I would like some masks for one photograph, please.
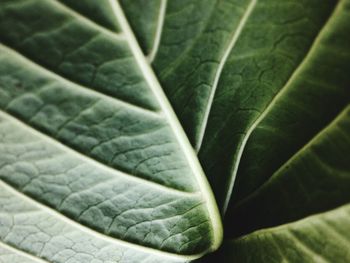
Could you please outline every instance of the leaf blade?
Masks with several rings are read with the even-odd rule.
[[[236,201],[242,198],[247,192],[251,191],[270,176],[317,133],[337,116],[340,111],[347,105],[350,99],[347,84],[349,80],[346,66],[349,60],[347,51],[350,44],[347,35],[349,28],[347,21],[349,13],[347,1],[340,1],[331,18],[322,30],[310,52],[283,91],[273,102],[250,136],[241,160],[237,184]],[[271,146],[265,150],[263,155],[257,141],[257,140]],[[323,107],[327,104],[332,105],[331,107]],[[251,185],[247,185],[247,181],[251,181]],[[333,53],[336,49],[338,55]],[[273,160],[270,154],[274,155]]]
[[[10,32],[1,36],[3,42],[14,47],[17,51],[1,45],[1,58],[3,62],[1,68],[1,108],[42,133],[33,141],[44,140],[53,153],[61,142],[72,148],[76,152],[64,148],[64,152],[72,154],[70,161],[64,158],[58,162],[68,166],[78,158],[80,163],[92,165],[91,171],[84,171],[86,177],[93,171],[100,171],[101,175],[111,169],[122,170],[115,175],[127,178],[126,188],[142,183],[151,187],[149,192],[141,190],[138,194],[151,195],[163,190],[159,197],[170,202],[156,206],[149,201],[149,211],[155,212],[149,215],[138,206],[146,205],[141,196],[137,200],[132,198],[126,202],[110,204],[94,212],[102,198],[109,202],[110,194],[118,188],[114,179],[110,179],[110,185],[91,178],[97,187],[90,185],[91,193],[86,195],[86,213],[71,201],[70,206],[76,210],[72,212],[69,207],[61,207],[70,197],[62,198],[63,190],[56,189],[51,196],[36,194],[43,190],[38,186],[29,185],[25,190],[38,201],[43,202],[83,224],[109,235],[166,252],[182,254],[192,254],[197,257],[217,247],[220,242],[221,223],[210,190],[197,159],[173,113],[154,76],[132,35],[121,11],[116,13],[123,31],[120,36],[103,28],[56,1],[18,1],[16,2],[3,2],[0,7],[1,27],[17,28],[14,34]],[[3,144],[8,154],[1,161],[5,165],[3,180],[18,188],[22,173],[16,173],[17,178],[8,176],[11,169],[22,169],[10,157],[16,141],[9,143],[4,136]],[[138,211],[137,222],[129,228],[124,228],[126,223],[122,217],[117,218],[118,214],[132,218],[133,210],[131,204],[134,200]],[[122,76],[117,82],[111,82],[112,89],[105,91],[105,80],[111,73]],[[91,68],[85,66],[97,60],[102,62],[102,66],[109,66],[92,74]],[[185,197],[182,206],[190,205],[188,211],[182,210],[178,200],[169,198],[173,195]],[[36,178],[33,173],[33,182],[41,184],[46,190],[52,187],[47,181]],[[69,56],[62,56],[62,61],[49,55],[55,51],[67,52],[67,47]],[[48,174],[52,176],[61,169],[49,161],[52,171],[48,170]],[[95,217],[114,219],[102,227]],[[43,158],[43,162],[48,162],[40,153],[31,148],[34,158]],[[76,38],[76,32],[90,36],[86,38]],[[139,224],[149,225],[138,234]],[[26,130],[29,137],[31,127],[18,124]],[[174,221],[187,217],[179,227]],[[122,65],[110,64],[110,56]],[[24,37],[26,42],[25,46],[16,40]],[[128,207],[127,212],[119,211],[126,203]],[[56,65],[55,58],[60,66],[62,62],[66,63],[63,69]],[[71,30],[68,35],[63,34],[66,26]],[[132,78],[136,79],[136,84],[128,84]],[[92,75],[92,82],[83,78]],[[200,188],[204,190],[199,195],[195,192]],[[94,81],[99,75],[100,79],[95,86]],[[47,136],[53,137],[56,141],[47,140]],[[127,85],[132,85],[133,89],[126,90]],[[54,184],[60,189],[60,184],[57,180]],[[26,59],[17,52],[25,53]],[[86,154],[90,159],[80,158]],[[213,228],[219,229],[217,233],[213,233]],[[119,187],[119,191],[123,196],[123,189]],[[66,20],[62,27],[57,25]],[[101,186],[108,187],[101,192]],[[123,90],[117,88],[118,82]],[[8,130],[4,125],[2,132]],[[64,37],[70,41],[63,41]],[[166,216],[170,221],[166,223]],[[113,222],[116,218],[120,222]]]
[[[349,205],[348,204],[339,208],[320,214],[305,218],[305,219],[278,227],[258,231],[247,236],[233,241],[228,241],[223,247],[222,254],[216,256],[223,257],[231,262],[239,261],[240,262],[291,262],[291,263],[303,261],[332,262],[336,259],[348,261],[349,257],[348,249],[349,243],[349,238],[346,234],[349,229],[349,224],[348,220],[349,214]]]
[[[336,119],[318,134],[265,182],[263,186],[245,199],[238,203],[233,209],[228,212],[227,222],[236,222],[228,226],[227,231],[228,235],[240,235],[243,233],[248,233],[262,228],[271,227],[298,220],[313,214],[325,212],[347,203],[350,201],[348,190],[350,184],[349,177],[349,172],[350,168],[347,160],[349,155],[350,113],[350,108],[348,105]],[[273,202],[274,206],[269,205]]]

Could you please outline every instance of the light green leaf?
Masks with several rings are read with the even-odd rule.
[[[94,21],[86,17],[97,6],[96,2],[88,1],[86,6],[70,1],[64,1],[67,5],[51,0],[13,0],[0,3],[0,138],[0,176],[1,180],[0,215],[0,240],[8,246],[51,262],[158,262],[183,262],[200,256],[217,248],[221,241],[221,225],[215,202],[203,172],[194,152],[133,34],[117,1],[103,1],[98,7]],[[120,29],[111,30],[112,25],[118,25]]]
[[[0,250],[2,257],[7,258],[11,256],[11,259],[21,258],[21,263],[24,257],[30,262],[46,262],[45,259],[49,262],[139,262],[156,263],[169,262],[174,263],[187,261],[187,258],[161,252],[157,250],[143,247],[103,235],[68,218],[56,211],[38,203],[3,183],[0,183],[0,204],[2,208],[0,216],[1,224],[1,232],[0,234],[2,241],[7,243],[0,243],[0,247],[3,251]]]
[[[0,243],[0,262],[3,263],[9,262],[14,263],[44,263],[46,262],[29,254],[24,253],[21,251],[16,250],[11,247],[10,247],[3,243]]]

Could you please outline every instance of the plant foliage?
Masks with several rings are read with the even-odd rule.
[[[0,0],[0,262],[60,262],[177,263],[190,261],[259,263],[284,262],[350,262],[350,35],[350,0],[150,0]]]

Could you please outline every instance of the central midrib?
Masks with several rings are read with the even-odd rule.
[[[216,205],[215,199],[211,189],[202,169],[195,152],[190,143],[165,94],[158,80],[143,53],[125,16],[119,3],[117,0],[109,0],[122,31],[125,35],[131,49],[147,83],[153,92],[168,122],[172,129],[177,140],[180,145],[190,167],[196,179],[206,204],[210,217],[213,229],[214,239],[209,250],[213,250],[219,247],[222,241],[223,231],[219,211]]]

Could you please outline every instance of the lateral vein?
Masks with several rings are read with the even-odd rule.
[[[16,123],[17,125],[21,126],[29,132],[36,136],[40,137],[66,152],[70,153],[76,156],[84,161],[84,162],[89,163],[111,174],[115,174],[118,176],[124,177],[141,184],[150,186],[151,188],[160,190],[160,191],[174,194],[182,196],[186,196],[193,197],[198,196],[199,192],[188,192],[169,187],[158,183],[141,178],[131,174],[125,173],[119,170],[110,167],[104,164],[99,162],[94,159],[75,150],[63,144],[57,140],[37,130],[6,112],[0,110],[0,117]]]
[[[93,27],[99,29],[97,30],[102,31],[110,36],[111,36],[120,40],[125,40],[125,36],[121,33],[114,32],[111,30],[98,24],[85,16],[77,12],[70,7],[66,5],[58,0],[55,0],[51,2],[59,8],[65,9],[66,11],[67,12],[88,24],[89,25]]]
[[[153,61],[158,51],[160,43],[165,18],[166,12],[167,0],[161,0],[159,10],[159,12],[157,24],[157,28],[155,34],[153,45],[152,49],[147,58],[149,63],[151,64]]]
[[[204,115],[200,130],[199,136],[198,143],[196,143],[196,149],[197,153],[198,153],[202,144],[204,136],[208,121],[209,116],[212,106],[214,98],[217,88],[219,80],[225,64],[231,52],[238,40],[246,24],[256,5],[258,0],[251,0],[251,1],[242,17],[236,30],[235,29],[231,40],[228,45],[221,59],[215,75],[214,80]]]
[[[24,194],[11,186],[0,179],[0,187],[2,187],[10,192],[15,195],[37,207],[41,210],[69,225],[83,232],[96,238],[118,246],[127,247],[125,248],[133,249],[158,256],[166,257],[176,259],[193,260],[201,256],[203,254],[185,256],[163,251],[157,249],[136,244],[127,241],[112,237],[102,233],[96,231],[75,221],[55,210],[50,207],[38,202],[30,197]],[[41,263],[47,263],[46,261]]]
[[[267,115],[269,113],[276,103],[288,89],[291,84],[303,69],[304,65],[305,65],[310,57],[317,47],[321,37],[322,37],[322,33],[328,29],[327,25],[330,18],[334,16],[338,9],[337,7],[316,37],[310,49],[307,54],[297,68],[292,74],[285,84],[273,98],[267,106],[259,116],[249,127],[239,147],[236,159],[234,161],[232,175],[229,182],[229,191],[224,202],[224,206],[223,209],[224,213],[225,213],[229,203],[235,179],[244,150],[247,143],[252,133],[255,129]],[[338,2],[338,8],[339,6],[342,1]]]
[[[350,104],[348,104],[348,106],[343,109],[334,120],[333,120],[323,128],[316,134],[306,143],[292,156],[283,164],[260,186],[246,197],[236,203],[235,207],[239,207],[242,206],[252,198],[255,196],[264,188],[271,182],[279,177],[284,169],[289,166],[296,160],[297,160],[299,155],[303,154],[308,149],[315,143],[337,126],[337,124],[346,113],[346,109],[350,109]]]
[[[82,91],[95,95],[100,98],[119,104],[127,108],[158,118],[162,118],[161,112],[154,111],[122,100],[108,95],[85,86],[83,86],[77,83],[65,78],[57,73],[48,69],[43,67],[32,60],[26,57],[21,53],[7,46],[0,42],[0,48],[4,49],[8,52],[13,54],[14,56],[18,56],[24,63],[29,64],[34,68],[50,76],[59,81]]]
[[[13,246],[3,242],[3,241],[0,240],[0,247],[2,247],[10,251],[29,259],[35,261],[39,263],[49,263],[48,261],[44,260],[43,259],[18,249]]]

